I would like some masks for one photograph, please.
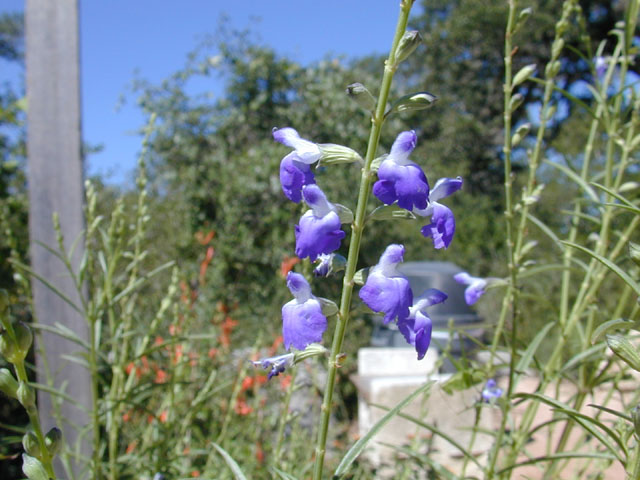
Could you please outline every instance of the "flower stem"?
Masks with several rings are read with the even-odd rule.
[[[393,76],[397,68],[396,55],[397,46],[405,31],[413,0],[403,0],[400,5],[400,11],[392,46],[385,67],[375,113],[372,119],[372,125],[365,158],[365,164],[362,171],[358,199],[355,216],[353,223],[339,311],[328,362],[328,372],[322,407],[322,413],[319,425],[313,479],[320,480],[322,476],[329,423],[337,370],[339,366],[339,359],[349,318],[356,269],[366,214],[366,210],[373,178],[371,170],[371,165],[377,150],[386,107]]]

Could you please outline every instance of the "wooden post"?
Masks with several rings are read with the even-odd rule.
[[[72,280],[61,261],[45,249],[42,245],[57,249],[52,217],[54,211],[58,213],[67,251],[84,228],[83,207],[84,195],[81,144],[79,69],[78,12],[77,0],[26,0],[25,9],[26,44],[26,76],[28,107],[28,136],[27,140],[30,244],[31,264],[36,273],[45,278],[76,303],[80,304],[80,298]],[[81,408],[64,400],[61,405],[61,413],[65,420],[60,426],[52,416],[52,401],[58,401],[42,391],[38,393],[39,407],[45,432],[55,425],[62,429],[65,442],[73,448],[81,430],[87,427],[91,401],[89,372],[82,366],[62,357],[80,351],[81,347],[57,335],[43,333],[37,349],[38,383],[46,383],[45,367],[54,380],[53,386],[61,389],[78,403]],[[88,339],[88,328],[82,316],[42,283],[34,279],[32,283],[36,318],[39,323],[50,325],[61,323],[83,339]],[[85,431],[80,439],[82,455],[90,455],[91,432]],[[78,242],[71,262],[76,268],[83,253],[82,242]],[[74,465],[74,471],[79,474],[79,465]],[[41,355],[42,349],[46,354],[46,363]]]

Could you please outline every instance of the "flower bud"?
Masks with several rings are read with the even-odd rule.
[[[349,97],[353,100],[362,108],[367,111],[375,111],[376,102],[373,96],[363,84],[359,83],[354,83],[347,86],[346,92]]]
[[[517,72],[513,79],[512,86],[514,87],[522,83],[527,80],[532,76],[536,69],[536,64],[529,64],[524,67]]]
[[[546,67],[545,68],[545,74],[546,78],[551,78],[555,77],[558,73],[561,65],[559,60],[555,60],[555,61],[548,63]]]
[[[62,444],[62,433],[60,429],[56,427],[52,427],[48,432],[45,437],[45,444],[50,455],[54,456],[60,451]]]
[[[26,382],[20,381],[17,391],[17,398],[22,405],[26,408],[30,408],[35,406],[35,393],[34,389],[29,386]]]
[[[562,50],[565,44],[565,43],[564,39],[560,38],[556,38],[553,43],[552,46],[552,57],[553,59],[557,59],[559,57]]]
[[[23,447],[26,453],[33,457],[40,458],[42,453],[40,449],[40,445],[36,435],[33,431],[28,431],[23,437],[22,441]]]
[[[31,329],[28,325],[23,322],[18,322],[14,328],[18,345],[18,351],[22,358],[25,358],[29,351],[32,345],[33,341],[33,335]]]
[[[422,110],[431,107],[437,101],[437,97],[427,92],[417,92],[402,97],[393,104],[388,114],[398,112]]]
[[[3,367],[0,371],[0,389],[3,393],[9,397],[13,398],[17,398],[18,381],[17,381],[9,370]]]
[[[420,34],[416,29],[412,31],[406,31],[400,41],[397,47],[396,52],[396,65],[403,61],[410,56],[413,52],[422,42],[422,38]]]
[[[524,98],[522,94],[517,93],[511,97],[510,104],[509,103],[510,111],[512,112],[516,110],[523,102]]]
[[[355,151],[345,146],[334,144],[318,144],[321,154],[318,165],[340,164],[358,162],[362,163],[363,161],[360,155]]]
[[[0,332],[0,354],[7,360],[13,364],[18,359],[17,354],[17,347],[15,342],[11,338],[6,330]]]
[[[517,128],[517,129],[512,138],[512,147],[514,147],[518,145],[522,140],[524,138],[527,136],[530,130],[531,125],[530,123],[526,123],[521,125]]]

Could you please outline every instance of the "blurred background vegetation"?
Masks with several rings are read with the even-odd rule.
[[[132,94],[147,116],[157,115],[146,154],[149,180],[149,221],[146,242],[148,267],[176,260],[182,281],[197,294],[203,309],[197,326],[206,330],[218,304],[231,309],[240,326],[234,330],[234,347],[254,345],[259,334],[267,345],[280,334],[280,305],[290,297],[280,273],[281,263],[294,254],[293,228],[302,209],[281,195],[277,166],[288,150],[271,139],[272,128],[291,126],[312,142],[344,144],[364,154],[369,128],[368,115],[347,99],[344,88],[355,81],[365,84],[376,97],[384,58],[330,58],[305,67],[281,56],[255,38],[251,32],[222,29],[188,55],[184,68],[157,85],[137,78]],[[425,0],[409,25],[423,33],[424,45],[403,64],[395,79],[391,100],[415,91],[429,91],[440,99],[429,111],[392,116],[383,129],[382,149],[389,148],[399,131],[415,128],[420,141],[411,158],[423,167],[432,186],[439,177],[461,175],[464,180],[463,190],[446,201],[456,215],[457,235],[448,251],[436,251],[414,224],[372,224],[363,245],[361,267],[375,263],[385,245],[392,241],[405,243],[408,260],[449,260],[478,276],[501,276],[505,274],[502,141],[504,26],[507,8],[503,0]],[[7,260],[12,255],[26,261],[28,244],[25,157],[24,91],[14,91],[6,84],[0,86],[0,210],[3,233],[0,237],[0,287],[9,290],[17,307],[13,313],[29,318],[28,294]],[[584,21],[571,25],[571,44],[561,62],[561,85],[589,104],[590,94],[579,86],[581,81],[592,81],[595,50],[621,16],[625,1],[581,0]],[[515,70],[527,64],[544,65],[562,3],[552,0],[531,0],[532,16],[514,40],[518,47]],[[589,127],[579,106],[569,103],[557,92],[558,114],[546,140],[554,157],[579,169],[580,147]],[[523,344],[545,324],[556,308],[557,278],[551,273],[523,286],[524,292],[540,294],[549,303],[533,302],[523,312],[525,328],[519,330]],[[576,186],[543,169],[545,192],[534,213],[538,218],[560,230],[567,228],[558,212],[570,209],[568,190]],[[331,201],[354,208],[354,189],[360,175],[357,165],[320,168],[315,175]],[[23,63],[23,24],[20,15],[0,16],[0,57]],[[133,219],[137,194],[95,179],[99,213],[108,216],[120,197]],[[223,77],[226,93],[220,98],[187,95],[185,85],[194,78],[204,78]],[[525,104],[514,113],[514,126],[536,121],[541,89],[531,87],[521,90]],[[145,299],[151,312],[169,285],[169,275],[157,278]],[[366,344],[370,326],[365,319],[355,319],[349,345]],[[317,295],[336,298],[342,281],[334,279],[313,285]],[[529,231],[529,238],[539,241],[539,258],[554,255],[552,242],[538,231]],[[203,282],[199,272],[209,243],[215,252]],[[491,321],[499,300],[490,297],[482,306],[486,320]],[[3,401],[0,423],[14,415],[11,405]],[[516,170],[525,168],[522,152],[515,152]],[[578,243],[585,243],[590,230],[586,222]],[[345,376],[352,372],[352,363],[340,372]],[[215,236],[204,244],[201,240],[211,233]],[[519,147],[527,149],[527,139]]]

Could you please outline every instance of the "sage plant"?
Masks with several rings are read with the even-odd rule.
[[[284,347],[300,350],[312,349],[315,354],[326,353],[317,347],[331,318],[335,324],[328,361],[328,371],[315,451],[314,480],[322,478],[333,395],[336,387],[336,373],[345,354],[343,342],[350,318],[353,291],[357,283],[363,284],[358,296],[373,312],[383,314],[385,323],[396,321],[408,344],[415,347],[419,360],[425,356],[431,337],[431,320],[424,309],[447,299],[447,294],[434,289],[413,293],[408,280],[396,267],[404,260],[405,248],[399,244],[390,244],[381,255],[378,264],[362,272],[355,272],[367,222],[376,219],[411,218],[417,221],[423,217],[430,217],[431,222],[421,227],[421,233],[427,238],[431,238],[436,249],[449,247],[455,231],[455,220],[451,209],[437,202],[462,187],[461,177],[440,179],[432,189],[421,166],[408,158],[418,142],[418,133],[412,130],[399,132],[387,156],[377,157],[380,135],[386,118],[396,111],[426,109],[435,101],[435,97],[425,92],[406,95],[389,108],[388,103],[393,76],[401,62],[409,56],[421,42],[420,33],[406,29],[413,0],[403,0],[390,52],[385,64],[377,102],[362,83],[351,85],[346,92],[370,113],[372,126],[364,158],[348,147],[330,144],[317,144],[303,137],[292,127],[274,129],[273,136],[275,140],[293,149],[281,161],[280,178],[284,195],[293,202],[304,201],[309,207],[295,227],[296,255],[313,261],[321,259],[315,274],[321,275],[337,271],[331,265],[346,236],[342,226],[349,223],[351,230],[344,270],[342,294],[338,305],[330,300],[316,298],[311,292],[311,286],[300,273],[288,273],[287,284],[295,298],[282,307]],[[362,168],[355,214],[329,200],[317,184],[311,165],[329,165],[359,162]],[[256,362],[266,368],[271,368],[271,376],[282,372],[288,365],[296,363],[297,357],[280,356]],[[380,203],[371,211],[369,199],[372,192]]]

